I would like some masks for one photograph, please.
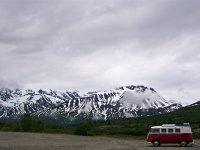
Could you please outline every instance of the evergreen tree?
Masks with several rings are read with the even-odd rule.
[[[31,131],[32,127],[32,118],[30,114],[27,113],[23,115],[21,121],[21,126],[23,131]]]

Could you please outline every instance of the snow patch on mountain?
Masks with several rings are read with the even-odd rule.
[[[130,89],[126,87],[125,86],[124,91],[125,91],[122,98],[121,97],[121,102],[128,107],[131,106],[137,108],[157,108],[167,106],[172,103],[167,102],[164,98],[163,98],[156,92],[155,92],[148,88],[145,90],[141,90],[140,88],[136,88],[133,90]]]

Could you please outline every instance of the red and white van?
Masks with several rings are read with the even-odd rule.
[[[147,138],[147,142],[151,142],[153,145],[154,146],[160,146],[162,142],[163,143],[179,143],[181,147],[182,146],[187,146],[189,144],[193,144],[192,133],[191,127],[190,127],[189,123],[184,123],[180,125],[172,124],[164,124],[161,126],[155,126],[151,127],[151,129],[148,134]]]

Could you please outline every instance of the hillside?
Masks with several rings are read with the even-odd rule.
[[[93,122],[90,120],[84,124],[80,124],[78,127],[78,133],[86,135],[89,134],[100,135],[121,136],[146,136],[151,126],[153,126],[165,124],[172,124],[178,121],[187,122],[189,122],[192,128],[193,132],[193,137],[196,138],[200,138],[200,102],[197,102],[193,104],[179,109],[175,111],[164,114],[152,116],[148,116],[133,118],[123,118],[113,119],[105,121],[101,121]]]
[[[193,136],[196,138],[200,138],[200,101],[197,102],[193,104],[168,113],[159,115],[143,117],[133,118],[123,118],[115,120],[110,120],[107,125],[99,124],[99,128],[104,130],[100,131],[106,133],[104,134],[117,135],[129,135],[133,136],[138,135],[146,135],[151,126],[166,124],[175,123],[176,121],[189,122],[192,128],[193,132]]]

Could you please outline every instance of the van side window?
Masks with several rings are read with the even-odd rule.
[[[166,133],[166,129],[164,128],[162,128],[161,131],[162,133]]]
[[[169,128],[168,131],[168,133],[173,133],[173,128]]]
[[[176,128],[175,131],[176,133],[180,133],[180,128]]]
[[[160,129],[159,128],[155,128],[150,130],[152,131],[150,132],[155,133],[160,133]]]

